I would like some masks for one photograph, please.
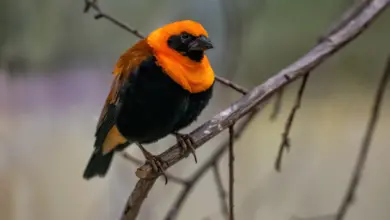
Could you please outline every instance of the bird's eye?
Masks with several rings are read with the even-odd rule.
[[[185,33],[184,32],[181,36],[182,41],[183,40],[186,40],[190,38],[189,34]]]

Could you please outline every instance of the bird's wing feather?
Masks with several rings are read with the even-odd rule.
[[[110,91],[106,100],[98,121],[95,136],[96,137],[95,144],[95,148],[103,151],[103,153],[108,153],[118,146],[128,142],[120,133],[115,124],[116,113],[121,96],[121,91],[128,81],[129,77],[131,77],[131,73],[136,70],[139,65],[148,57],[153,54],[151,49],[145,40],[142,40],[129,49],[123,54],[121,56],[116,64],[113,72],[114,76]]]

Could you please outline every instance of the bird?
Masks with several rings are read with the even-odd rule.
[[[110,91],[107,97],[96,127],[94,148],[83,174],[83,178],[88,180],[96,176],[104,177],[108,171],[115,152],[122,151],[132,144],[136,144],[142,152],[147,163],[151,164],[153,170],[165,176],[166,184],[167,180],[164,171],[164,165],[161,159],[147,151],[143,145],[153,143],[169,135],[174,135],[184,154],[192,153],[196,163],[197,159],[194,149],[192,138],[187,134],[183,134],[179,131],[188,126],[196,120],[212,98],[215,79],[214,71],[205,52],[214,47],[204,27],[198,22],[191,20],[182,20],[167,24],[153,31],[145,38],[140,40],[122,54],[116,63],[113,72],[113,80]]]

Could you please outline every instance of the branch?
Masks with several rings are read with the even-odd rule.
[[[149,180],[141,179],[139,180],[125,205],[121,220],[136,219],[139,213],[141,206],[146,198],[151,189],[155,183],[157,179],[158,178],[154,178],[152,179],[147,179]]]
[[[90,9],[94,9],[97,14],[93,17],[97,20],[103,18],[111,22],[116,25],[132,34],[141,39],[145,38],[145,35],[141,33],[136,29],[131,27],[123,22],[122,22],[108,14],[107,14],[101,10],[97,0],[84,0],[85,2],[84,13],[88,13]],[[235,90],[240,93],[244,94],[248,91],[245,88],[231,81],[220,76],[216,76],[215,78],[218,82]]]
[[[254,88],[242,98],[232,105],[195,130],[190,134],[194,141],[195,147],[197,148],[218,134],[223,130],[229,127],[249,112],[254,111],[259,111],[268,100],[268,98],[284,86],[294,81],[316,67],[332,54],[360,34],[381,11],[388,5],[390,0],[373,0],[350,21],[344,26],[333,33],[299,60],[283,70],[268,80],[263,84]],[[126,220],[135,219],[139,212],[141,205],[160,174],[153,172],[150,166],[145,164],[137,170],[137,176],[141,178],[146,178],[138,181],[126,205],[122,219]],[[86,5],[85,12],[92,8],[99,13],[94,18],[105,18],[113,23],[134,34],[134,29],[130,28],[117,20],[103,13],[96,4],[96,0],[86,0]],[[176,145],[159,155],[166,164],[170,167],[183,159],[180,148]],[[224,146],[218,149],[218,154],[214,154],[215,160],[221,156],[228,147]],[[205,173],[209,169],[208,168],[201,172]],[[139,37],[143,37],[141,34],[135,35]],[[255,106],[261,106],[257,110]],[[92,5],[87,3],[93,3]]]
[[[275,168],[279,173],[281,170],[281,165],[283,154],[283,153],[286,149],[287,153],[290,149],[291,145],[289,136],[291,129],[295,116],[296,113],[300,107],[302,98],[303,96],[309,75],[309,73],[306,73],[303,78],[301,85],[298,91],[294,106],[293,107],[287,120],[284,131],[282,135],[282,139],[281,144],[280,143],[278,154],[275,163]]]
[[[371,0],[353,0],[356,2],[346,10],[341,17],[341,19],[337,21],[333,24],[331,26],[324,34],[320,36],[319,41],[320,42],[326,40],[328,36],[329,36],[335,33],[346,25],[360,13],[367,5]],[[277,116],[278,116],[281,110],[283,92],[282,88],[277,94],[275,101],[274,108],[270,117],[271,121],[276,120]]]
[[[371,116],[369,120],[364,138],[362,142],[360,152],[350,182],[348,189],[340,206],[335,220],[343,220],[348,210],[354,199],[355,192],[359,184],[362,174],[368,153],[371,142],[376,126],[379,117],[381,105],[382,105],[384,94],[386,90],[386,87],[390,78],[390,57],[389,55],[387,62],[384,72],[380,80],[376,93],[374,101],[371,112]]]
[[[144,164],[144,161],[132,156],[128,153],[127,152],[123,152],[122,155],[125,159],[139,166]],[[185,185],[186,185],[188,181],[179,177],[177,177],[171,174],[167,173],[165,173],[168,180],[174,182],[178,184]]]
[[[358,15],[342,28],[331,35],[325,40],[320,43],[300,59],[269,79],[264,83],[254,88],[247,94],[229,107],[215,116],[211,119],[190,133],[191,136],[194,141],[194,147],[197,148],[224,130],[232,125],[238,120],[262,103],[266,102],[270,96],[284,86],[294,81],[313,69],[360,34],[388,5],[390,0],[372,0]],[[182,155],[180,147],[176,144],[158,156],[166,163],[168,168],[183,159],[184,155]],[[141,178],[140,182],[144,182],[144,179],[153,179],[161,174],[155,173],[150,165],[146,164],[137,170],[136,175]],[[140,184],[137,184],[132,194],[139,192]],[[127,203],[134,203],[132,195]],[[143,196],[147,196],[148,190],[144,190]],[[129,220],[135,218],[123,218]],[[138,213],[132,215],[135,217]]]
[[[229,220],[233,220],[235,219],[234,210],[234,124],[229,127]]]
[[[244,95],[249,91],[245,88],[229,80],[223,78],[219,76],[215,76],[215,79],[222,84],[226,86],[230,87],[240,93]]]
[[[227,219],[229,215],[228,207],[226,203],[226,192],[223,186],[222,180],[218,167],[217,163],[215,162],[212,167],[213,167],[213,171],[216,184],[218,191],[219,196],[221,205],[221,212],[224,218]]]
[[[233,104],[193,131],[190,134],[194,141],[194,147],[198,148],[206,142],[217,135],[225,129],[231,126],[238,120],[254,109],[258,105],[264,102],[278,90],[286,85],[291,83],[316,67],[327,58],[359,35],[374,19],[389,4],[390,0],[375,0],[344,28],[332,35],[325,41],[316,46],[304,56],[300,59],[275,75],[262,84],[254,88],[247,94]],[[162,160],[167,163],[167,168],[172,166],[184,158],[182,154],[179,146],[175,144],[164,152],[159,155]],[[137,176],[140,178],[151,178],[161,175],[154,172],[149,164],[145,164],[137,170]]]

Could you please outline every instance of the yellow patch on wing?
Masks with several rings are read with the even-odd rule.
[[[103,143],[103,147],[102,148],[103,154],[111,152],[114,149],[119,145],[126,143],[127,140],[121,135],[117,127],[115,126],[113,126],[108,133]]]

